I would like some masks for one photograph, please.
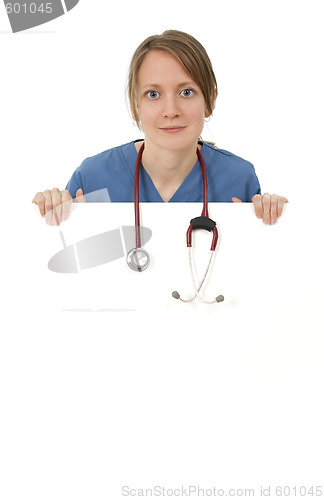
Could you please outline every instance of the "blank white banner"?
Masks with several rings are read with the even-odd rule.
[[[151,257],[151,266],[141,274],[128,269],[125,257],[75,273],[59,273],[48,270],[48,261],[65,246],[72,245],[98,234],[134,224],[133,204],[88,203],[74,206],[69,220],[58,227],[48,227],[32,205],[24,215],[25,224],[13,234],[3,258],[11,262],[4,272],[2,283],[6,293],[3,298],[4,444],[5,499],[99,499],[133,497],[155,497],[252,496],[278,496],[281,488],[298,498],[302,498],[304,489],[323,485],[323,325],[321,309],[323,300],[323,267],[321,242],[302,232],[303,220],[299,209],[292,204],[286,206],[283,216],[275,226],[266,226],[254,216],[252,204],[210,204],[210,216],[218,223],[219,241],[211,274],[201,294],[209,300],[223,293],[225,302],[207,305],[196,300],[186,305],[170,295],[176,289],[185,298],[192,294],[185,238],[190,219],[201,214],[202,204],[141,204],[142,225],[152,230],[152,236],[145,246]],[[207,264],[211,234],[197,230],[194,234],[195,267],[200,276]]]

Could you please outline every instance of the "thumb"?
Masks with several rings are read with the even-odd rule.
[[[243,202],[239,199],[235,197],[232,197],[232,201],[235,203],[241,203]]]
[[[83,194],[83,190],[80,188],[76,193],[76,197],[75,202],[81,203],[86,201],[85,196]]]

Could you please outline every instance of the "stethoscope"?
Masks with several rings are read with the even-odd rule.
[[[186,235],[186,241],[189,254],[189,261],[192,280],[195,293],[193,297],[186,299],[181,298],[179,293],[175,291],[171,294],[175,299],[179,299],[183,302],[190,302],[197,298],[204,303],[211,304],[217,302],[221,302],[225,299],[223,295],[219,295],[213,300],[206,300],[201,297],[200,291],[206,279],[213,260],[218,239],[218,231],[216,226],[216,222],[209,218],[208,211],[207,180],[206,168],[203,156],[197,147],[197,155],[201,166],[203,183],[203,209],[200,217],[193,218],[190,222]],[[132,270],[140,272],[144,271],[150,265],[150,257],[147,251],[141,247],[140,221],[139,204],[139,177],[141,161],[145,145],[143,143],[138,151],[135,168],[134,183],[134,200],[135,222],[135,247],[127,253],[127,264]],[[203,229],[212,232],[212,239],[209,262],[202,280],[198,287],[193,271],[192,258],[192,232],[197,229]]]

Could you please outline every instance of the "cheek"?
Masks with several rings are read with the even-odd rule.
[[[196,117],[198,121],[204,121],[206,109],[205,103],[203,102],[197,102],[193,109],[192,110],[192,115]]]
[[[138,114],[142,125],[148,125],[153,124],[157,117],[157,111],[156,107],[148,106],[142,103],[139,107],[138,110]]]
[[[191,124],[196,132],[200,135],[201,132],[204,127],[205,121],[205,109],[200,106],[198,106],[194,108],[196,109],[191,109],[190,114],[186,116],[188,116],[190,120]]]

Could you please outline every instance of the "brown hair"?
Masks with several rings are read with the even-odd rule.
[[[128,79],[128,96],[131,114],[138,127],[140,127],[140,122],[138,114],[136,94],[137,80],[138,72],[145,56],[151,49],[163,50],[168,52],[176,57],[199,87],[203,94],[208,112],[212,115],[217,94],[217,84],[211,62],[205,49],[195,38],[188,34],[177,30],[168,30],[159,35],[154,35],[147,38],[139,45],[134,54],[130,65]]]

